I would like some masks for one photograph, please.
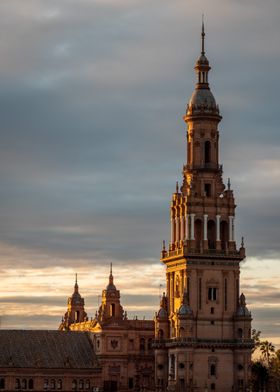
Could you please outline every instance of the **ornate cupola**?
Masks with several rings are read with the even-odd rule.
[[[84,298],[82,298],[79,292],[79,289],[77,279],[77,273],[75,279],[74,291],[71,297],[68,298],[68,307],[67,311],[62,319],[60,329],[68,329],[71,324],[86,321],[87,317],[87,313],[85,312],[84,305],[85,305]]]
[[[122,307],[120,303],[120,292],[114,284],[114,280],[112,270],[112,264],[111,262],[110,267],[109,282],[105,290],[102,291],[102,302],[99,308],[97,318],[98,322],[106,322],[114,320],[115,321],[124,319],[124,312]]]
[[[205,54],[205,40],[204,23],[202,23],[201,42],[201,53],[197,60],[194,68],[197,74],[197,82],[193,93],[188,103],[186,110],[186,116],[185,120],[187,121],[189,117],[196,116],[204,115],[208,115],[216,117],[217,121],[220,121],[222,117],[219,114],[219,108],[211,91],[210,90],[208,80],[208,74],[211,68],[208,60]]]

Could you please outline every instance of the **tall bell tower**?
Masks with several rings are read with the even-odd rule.
[[[236,247],[234,224],[236,206],[230,180],[225,187],[222,176],[223,168],[219,161],[219,131],[218,126],[222,118],[217,104],[209,86],[208,75],[211,68],[205,53],[205,39],[204,24],[202,24],[201,41],[201,53],[196,62],[195,67],[197,78],[195,89],[188,103],[184,119],[187,125],[187,156],[186,163],[183,167],[183,178],[181,187],[177,184],[170,206],[171,236],[168,248],[163,244],[161,261],[166,265],[166,294],[161,302],[161,307],[155,318],[156,350],[156,382],[158,390],[165,391],[246,391],[249,385],[252,342],[251,337],[251,315],[246,306],[244,293],[240,295],[239,283],[240,263],[245,257],[243,238],[240,249]]]

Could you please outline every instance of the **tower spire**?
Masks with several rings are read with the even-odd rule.
[[[204,55],[205,53],[205,38],[204,23],[204,14],[202,14],[202,24],[201,39],[201,54]]]
[[[78,292],[78,286],[77,277],[77,273],[75,273],[75,285],[74,286],[75,292]]]

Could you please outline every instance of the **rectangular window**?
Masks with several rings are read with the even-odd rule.
[[[211,301],[216,301],[217,297],[217,288],[213,288],[209,287],[208,290],[208,300]]]
[[[225,279],[224,284],[224,310],[227,311],[227,279]]]
[[[129,386],[128,384],[129,389],[133,389],[134,385],[133,378],[129,378],[129,383],[128,381]]]
[[[205,196],[207,197],[211,197],[211,184],[207,183],[205,185],[204,183],[204,188]]]
[[[199,278],[199,310],[201,310],[202,300],[202,280],[203,279]]]

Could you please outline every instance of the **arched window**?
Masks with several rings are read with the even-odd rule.
[[[48,379],[44,379],[44,390],[48,389]]]
[[[164,337],[164,333],[162,329],[159,329],[158,333],[158,337],[159,339],[163,339]]]
[[[140,351],[145,351],[145,340],[146,339],[142,338],[140,340]]]
[[[84,387],[84,383],[83,380],[79,380],[79,388],[81,391]]]
[[[28,384],[28,389],[32,390],[34,388],[34,384],[33,379],[29,379]]]
[[[77,390],[77,380],[74,379],[72,382],[72,390]]]
[[[26,389],[27,387],[27,380],[25,379],[24,378],[21,382],[21,387],[22,389]]]
[[[55,389],[55,380],[53,379],[51,379],[50,384],[50,389],[53,390]]]
[[[80,314],[80,312],[79,311],[75,311],[75,322],[79,322]]]
[[[242,339],[243,337],[243,332],[242,328],[238,328],[237,333],[238,338]]]
[[[57,382],[57,389],[60,390],[62,389],[62,381],[60,378]]]
[[[221,246],[222,250],[226,250],[228,239],[228,225],[227,221],[221,221],[220,228],[220,232]]]
[[[90,389],[90,382],[88,378],[85,382],[85,389],[88,390]]]
[[[196,219],[195,222],[194,228],[195,240],[195,246],[197,250],[201,250],[200,249],[202,245],[202,223],[200,219]]]
[[[211,364],[210,369],[210,374],[211,376],[215,376],[216,374],[216,365],[215,364]]]
[[[214,221],[213,220],[209,220],[207,223],[208,241],[208,245],[209,249],[215,249],[216,245],[216,226]]]
[[[5,379],[4,378],[0,378],[0,389],[5,389]]]
[[[110,315],[111,317],[115,317],[115,305],[113,302],[110,306]]]
[[[20,389],[20,382],[19,378],[16,378],[15,385],[15,389]]]
[[[204,160],[205,164],[209,164],[211,161],[211,143],[210,141],[206,141],[204,147]]]

